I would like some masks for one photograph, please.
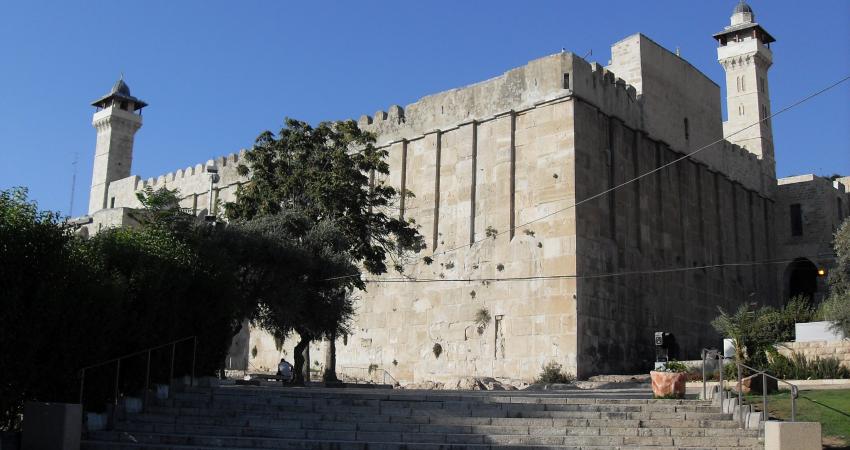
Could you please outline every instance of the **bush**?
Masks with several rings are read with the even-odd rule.
[[[656,369],[657,372],[661,372],[684,373],[689,372],[689,367],[683,363],[675,360],[671,360],[666,362],[662,368]]]
[[[772,355],[770,363],[767,369],[767,372],[779,378],[800,380],[805,379],[831,379],[850,378],[850,370],[842,366],[837,358],[834,357],[809,359],[804,355],[800,353],[793,353],[790,358],[780,354]]]
[[[552,361],[542,367],[542,371],[539,377],[535,382],[538,383],[570,383],[575,381],[575,376],[562,370],[562,365],[556,362]]]
[[[836,233],[834,239],[834,245],[836,256],[836,265],[829,273],[830,297],[823,303],[821,308],[823,319],[832,322],[832,330],[841,334],[846,338],[850,338],[850,219],[846,219]]]

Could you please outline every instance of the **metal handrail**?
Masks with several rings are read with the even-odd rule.
[[[743,407],[742,380],[742,366],[754,372],[753,376],[762,375],[762,398],[763,402],[762,415],[762,425],[768,418],[768,414],[767,385],[766,380],[768,377],[788,385],[791,386],[791,422],[796,421],[796,400],[798,396],[798,386],[785,380],[780,379],[774,376],[769,374],[765,371],[751,367],[739,361],[736,361],[737,369],[737,375],[738,405]],[[739,414],[741,425],[743,429],[743,414]]]
[[[754,372],[752,376],[762,375],[762,425],[768,418],[768,414],[767,385],[766,381],[768,377],[785,384],[791,386],[791,422],[796,421],[796,400],[799,395],[799,390],[797,385],[772,375],[763,370],[759,370],[742,363],[736,360],[737,374],[737,380],[738,402],[739,407],[743,408],[743,394],[742,383],[743,385],[742,367],[750,370]],[[724,397],[724,362],[726,358],[717,350],[713,349],[702,349],[702,358],[703,398],[706,399],[706,392],[707,380],[705,363],[708,356],[719,360],[718,376],[719,384],[718,392],[721,397],[721,405]],[[739,415],[739,421],[742,428],[744,427],[744,416],[743,411]]]
[[[148,402],[147,400],[150,380],[150,373],[151,353],[156,350],[170,346],[172,347],[169,377],[169,383],[172,382],[174,374],[174,364],[177,344],[191,340],[193,341],[191,376],[191,384],[194,385],[195,377],[195,370],[197,343],[197,336],[189,336],[156,346],[151,347],[102,362],[86,366],[80,369],[80,392],[79,397],[81,408],[83,405],[85,382],[85,375],[87,370],[115,363],[116,367],[113,405],[117,407],[119,398],[119,386],[121,365],[121,361],[125,359],[147,353],[144,396],[142,405],[146,410]]]

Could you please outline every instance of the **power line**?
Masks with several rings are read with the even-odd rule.
[[[798,100],[783,108],[743,128],[669,162],[633,178],[574,203],[568,206],[515,226],[514,230],[522,228],[596,199],[648,176],[689,158],[693,155],[725,141],[734,136],[788,111],[834,88],[850,79],[850,74],[835,82]],[[470,247],[476,244],[509,232],[512,230],[507,230],[491,234],[468,244],[459,246],[428,255],[428,257],[435,257]],[[328,278],[322,281],[329,281],[348,278],[358,277],[362,274],[359,273]]]
[[[825,260],[836,258],[831,254],[820,254],[822,255],[800,257],[792,259],[776,259],[730,263],[724,263],[696,266],[680,267],[623,272],[615,272],[585,275],[569,274],[512,277],[498,278],[493,277],[477,278],[455,278],[451,279],[441,278],[411,278],[369,279],[363,280],[368,283],[421,283],[444,282],[495,282],[528,281],[558,279],[593,279],[640,275],[651,275],[731,267],[745,267],[761,265],[781,264],[792,263],[800,258]]]
[[[810,94],[772,114],[765,117],[743,128],[669,162],[647,172],[586,198],[566,207],[544,215],[524,223],[515,226],[514,230],[527,226],[596,199],[648,176],[691,157],[693,155],[724,141],[733,136],[758,125],[832,89],[844,82],[850,79],[849,75],[820,90]],[[441,255],[459,250],[509,232],[512,230],[505,230],[477,240],[469,244],[448,249],[437,253],[433,253],[431,257]]]

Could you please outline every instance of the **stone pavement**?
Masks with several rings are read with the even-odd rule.
[[[144,413],[131,414],[116,424],[116,430],[93,432],[84,437],[82,449],[268,449],[412,450],[451,449],[607,449],[640,448],[762,449],[756,431],[739,430],[731,417],[709,402],[694,400],[652,400],[646,388],[548,391],[431,391],[223,386],[215,388],[193,388],[153,405]]]

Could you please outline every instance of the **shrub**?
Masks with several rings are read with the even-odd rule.
[[[480,308],[476,313],[475,318],[475,322],[479,327],[484,328],[488,325],[491,320],[491,315],[488,309],[484,308]]]
[[[804,355],[800,353],[793,353],[790,358],[780,354],[772,355],[770,363],[767,369],[767,372],[779,378],[788,379],[829,379],[850,378],[850,370],[842,366],[837,358],[834,357],[809,359]]]
[[[556,362],[552,361],[542,367],[542,371],[539,377],[536,381],[538,383],[570,383],[575,380],[575,376],[562,370],[562,365]]]
[[[435,343],[432,348],[432,351],[435,356],[435,358],[439,358],[443,351],[441,344],[437,343]]]
[[[666,362],[662,368],[656,369],[656,371],[661,372],[686,373],[690,370],[688,366],[681,362],[673,360],[669,360],[671,361]]]

